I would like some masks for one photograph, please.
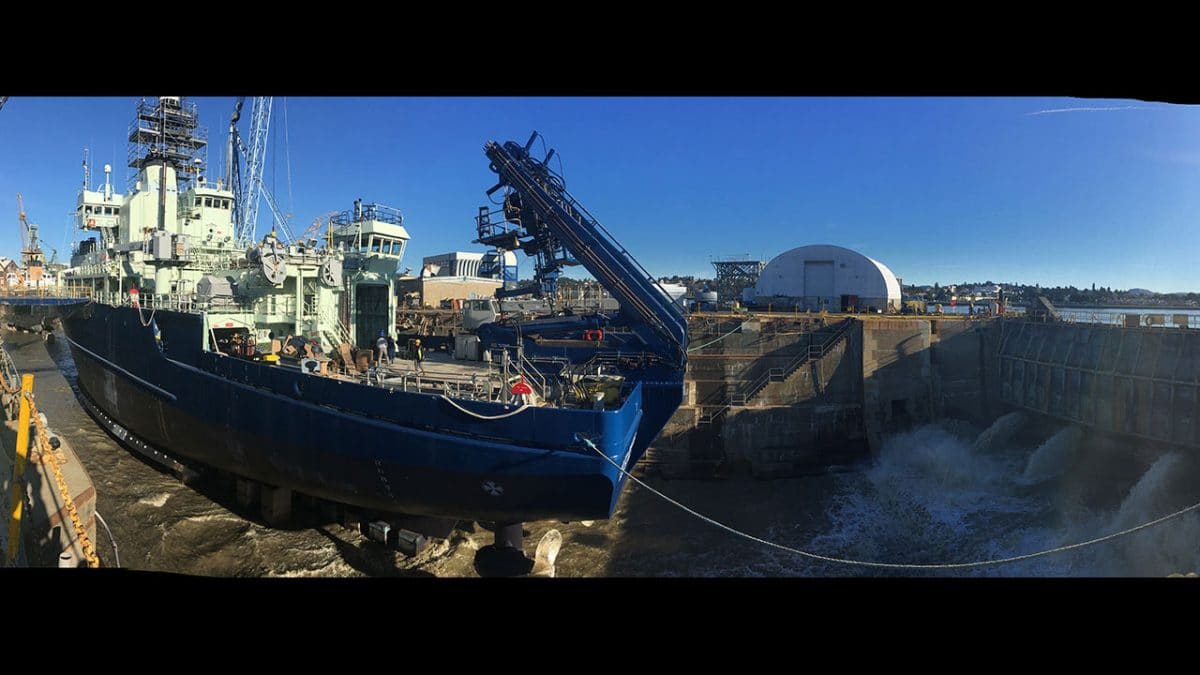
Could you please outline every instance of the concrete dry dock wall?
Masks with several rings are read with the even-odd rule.
[[[649,459],[668,473],[694,474],[715,468],[747,467],[754,475],[774,475],[821,467],[879,448],[886,435],[941,418],[961,418],[985,426],[999,414],[998,322],[912,317],[868,317],[817,319],[765,316],[745,323],[740,331],[708,346],[712,335],[737,328],[738,322],[708,327],[704,335],[693,335],[693,344],[707,345],[690,356],[686,401],[663,431]],[[808,360],[784,378],[774,378],[743,403],[735,394],[751,382],[788,365],[824,339],[841,320],[853,321],[848,331],[825,355]]]
[[[864,413],[867,435],[873,449],[877,449],[884,436],[920,424],[947,418],[963,419],[981,425],[989,424],[998,415],[996,389],[999,369],[994,357],[998,346],[998,323],[994,321],[973,321],[921,318],[880,318],[864,320],[863,372],[865,396]]]
[[[738,320],[712,325],[692,338],[693,345],[706,345],[690,355],[687,382],[687,399],[658,438],[648,460],[659,465],[663,472],[690,475],[709,473],[717,468],[748,467],[757,474],[790,470],[796,464],[825,464],[849,446],[862,447],[861,417],[862,403],[859,333],[855,325],[826,353],[817,356],[809,348],[825,343],[837,330],[836,322],[813,317],[765,317],[743,322]]]
[[[1200,390],[1200,333],[1184,328],[1130,328],[1084,324],[1016,322],[1004,322],[1000,351],[1000,397],[1005,403],[1084,425],[1098,430],[1194,447],[1200,446]]]

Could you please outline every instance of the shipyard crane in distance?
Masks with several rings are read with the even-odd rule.
[[[38,281],[42,278],[43,264],[43,253],[39,245],[37,230],[37,225],[28,223],[21,193],[17,193],[19,221],[18,225],[22,242],[20,271],[18,278],[18,288],[23,287],[27,281]]]
[[[22,195],[19,191],[17,194],[18,214],[18,223],[22,245],[21,249],[23,253],[28,248],[28,225],[23,205],[23,199]]]

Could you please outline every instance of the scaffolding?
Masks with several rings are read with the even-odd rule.
[[[744,289],[753,286],[757,283],[759,276],[766,265],[765,261],[755,260],[748,254],[722,256],[709,260],[716,271],[715,286],[719,301],[726,301],[739,300]]]
[[[190,186],[204,171],[207,160],[207,128],[199,126],[195,103],[185,103],[182,97],[160,97],[153,105],[144,98],[137,105],[135,118],[129,125],[128,167],[139,171],[147,165],[166,163],[176,169],[178,189],[183,190]],[[133,189],[139,174],[135,173],[129,180],[128,189]]]

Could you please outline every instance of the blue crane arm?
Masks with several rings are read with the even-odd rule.
[[[685,365],[688,335],[686,319],[679,308],[650,274],[565,189],[560,178],[553,173],[545,163],[530,156],[528,149],[533,143],[533,137],[525,147],[511,141],[501,144],[491,140],[485,146],[485,153],[491,161],[491,169],[499,175],[501,186],[507,185],[518,195],[522,211],[527,209],[620,303],[623,311],[632,322],[630,328],[644,340],[649,348],[669,363]]]

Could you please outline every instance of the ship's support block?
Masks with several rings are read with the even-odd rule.
[[[380,520],[367,523],[363,523],[362,531],[368,538],[398,551],[410,557],[418,554],[428,546],[428,539],[423,535],[401,527],[397,523]]]
[[[474,564],[477,574],[486,577],[506,577],[527,575],[532,570],[534,562],[523,553],[523,523],[495,523],[494,531],[495,537],[494,543],[483,547],[476,553]]]
[[[239,507],[246,508],[250,508],[258,504],[260,499],[260,487],[258,483],[248,479],[236,477],[236,500]]]
[[[292,510],[292,491],[286,488],[261,485],[261,505],[263,518],[270,526],[279,526],[287,524],[291,520]]]

